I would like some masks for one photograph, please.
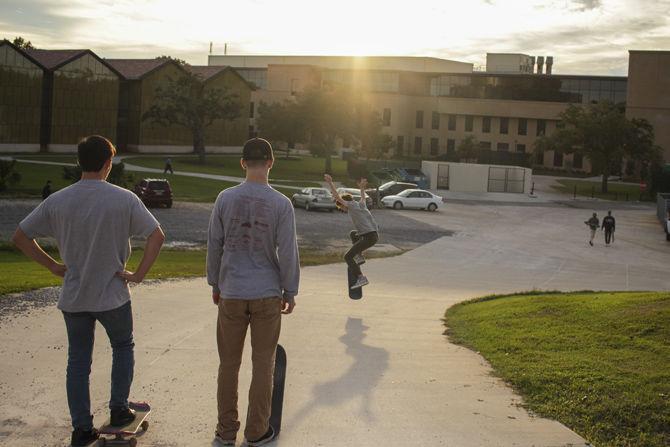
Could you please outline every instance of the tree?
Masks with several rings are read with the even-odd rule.
[[[374,110],[367,103],[359,102],[356,105],[356,111],[354,127],[354,134],[359,143],[358,153],[368,159],[373,157],[376,158],[381,158],[395,145],[391,136],[382,132],[383,122],[378,112]]]
[[[20,36],[16,36],[18,37],[15,37],[12,43],[17,47],[24,50],[30,50],[35,49],[35,48],[31,42],[26,40],[22,37]]]
[[[21,174],[15,171],[16,160],[12,159],[0,159],[0,192],[6,190],[8,186],[16,184],[20,182],[21,178]]]
[[[644,119],[627,120],[623,106],[614,104],[606,100],[586,106],[571,105],[559,115],[561,122],[557,129],[552,135],[539,138],[535,144],[535,151],[551,150],[560,152],[581,154],[590,160],[593,172],[602,176],[601,190],[605,194],[608,190],[608,178],[610,174],[620,172],[625,158],[641,163],[650,163],[658,158],[659,148],[654,143],[653,127]]]
[[[185,60],[171,56],[167,55],[162,55],[157,57],[154,59],[161,60],[167,60],[172,61],[183,67],[184,66],[188,65]]]
[[[270,141],[274,146],[279,142],[287,144],[287,157],[289,153],[289,149],[294,148],[297,142],[304,142],[306,133],[303,122],[298,119],[298,109],[296,103],[290,100],[286,100],[283,102],[276,102],[268,104],[264,102],[260,103],[258,109],[258,116],[256,123],[260,136]]]
[[[205,163],[205,129],[217,120],[221,119],[231,121],[237,119],[241,112],[241,106],[237,94],[229,94],[227,89],[208,88],[199,76],[186,71],[177,79],[168,78],[167,85],[157,87],[155,93],[155,103],[142,115],[142,120],[149,120],[163,126],[179,125],[185,127],[191,131],[193,140],[193,152],[198,155],[200,163]]]
[[[479,154],[480,147],[474,135],[470,135],[463,139],[460,143],[457,149],[457,153],[460,159],[463,159],[467,162],[476,162],[478,158]]]

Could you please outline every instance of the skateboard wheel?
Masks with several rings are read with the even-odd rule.
[[[141,423],[141,427],[143,431],[147,431],[149,427],[149,421],[146,421],[146,420]]]
[[[132,447],[136,447],[137,445],[137,439],[135,438],[130,438],[128,441],[129,446]]]

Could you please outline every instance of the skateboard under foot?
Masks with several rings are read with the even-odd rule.
[[[137,436],[139,431],[146,432],[149,427],[149,422],[147,418],[151,411],[151,406],[147,403],[143,402],[141,403],[129,403],[129,408],[135,411],[136,418],[133,421],[126,425],[118,427],[111,426],[111,420],[109,419],[100,427],[99,432],[100,436],[98,445],[102,446],[111,445],[126,445],[133,447],[137,446]],[[104,436],[114,436],[110,440]]]

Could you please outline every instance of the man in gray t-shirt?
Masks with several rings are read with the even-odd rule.
[[[101,323],[109,336],[113,352],[111,397],[109,403],[112,425],[123,425],[133,420],[134,415],[128,404],[134,362],[131,309],[128,282],[141,282],[157,257],[164,239],[159,223],[132,192],[106,182],[116,150],[110,141],[101,136],[90,136],[78,144],[78,160],[83,172],[80,181],[51,195],[21,221],[13,237],[15,245],[29,257],[64,279],[58,306],[64,316],[68,335],[67,396],[73,425],[72,446],[87,445],[98,437],[90,410],[89,380],[96,320]],[[129,239],[132,235],[147,238],[143,257],[135,273],[124,270],[131,251]],[[41,249],[36,241],[37,237],[50,237],[55,239],[63,263],[59,263]]]
[[[367,285],[369,281],[362,273],[360,266],[364,261],[362,254],[364,250],[368,249],[376,244],[378,240],[378,226],[374,218],[368,209],[366,203],[366,195],[365,191],[367,184],[367,179],[361,178],[358,184],[360,189],[361,197],[360,201],[356,202],[351,194],[344,194],[340,196],[336,189],[331,176],[327,174],[323,177],[330,187],[334,199],[336,200],[338,208],[348,213],[355,229],[350,234],[353,245],[345,254],[344,258],[351,270],[357,278],[356,282],[351,286],[351,290],[357,288]]]

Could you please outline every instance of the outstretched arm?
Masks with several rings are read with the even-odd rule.
[[[347,207],[346,203],[339,195],[333,183],[332,177],[328,174],[324,174],[324,179],[328,184],[330,188],[331,192],[331,193],[335,201],[341,204],[342,206]]]
[[[365,190],[367,186],[367,179],[362,177],[358,183],[361,195],[360,203],[363,205],[366,205],[366,195]]]

